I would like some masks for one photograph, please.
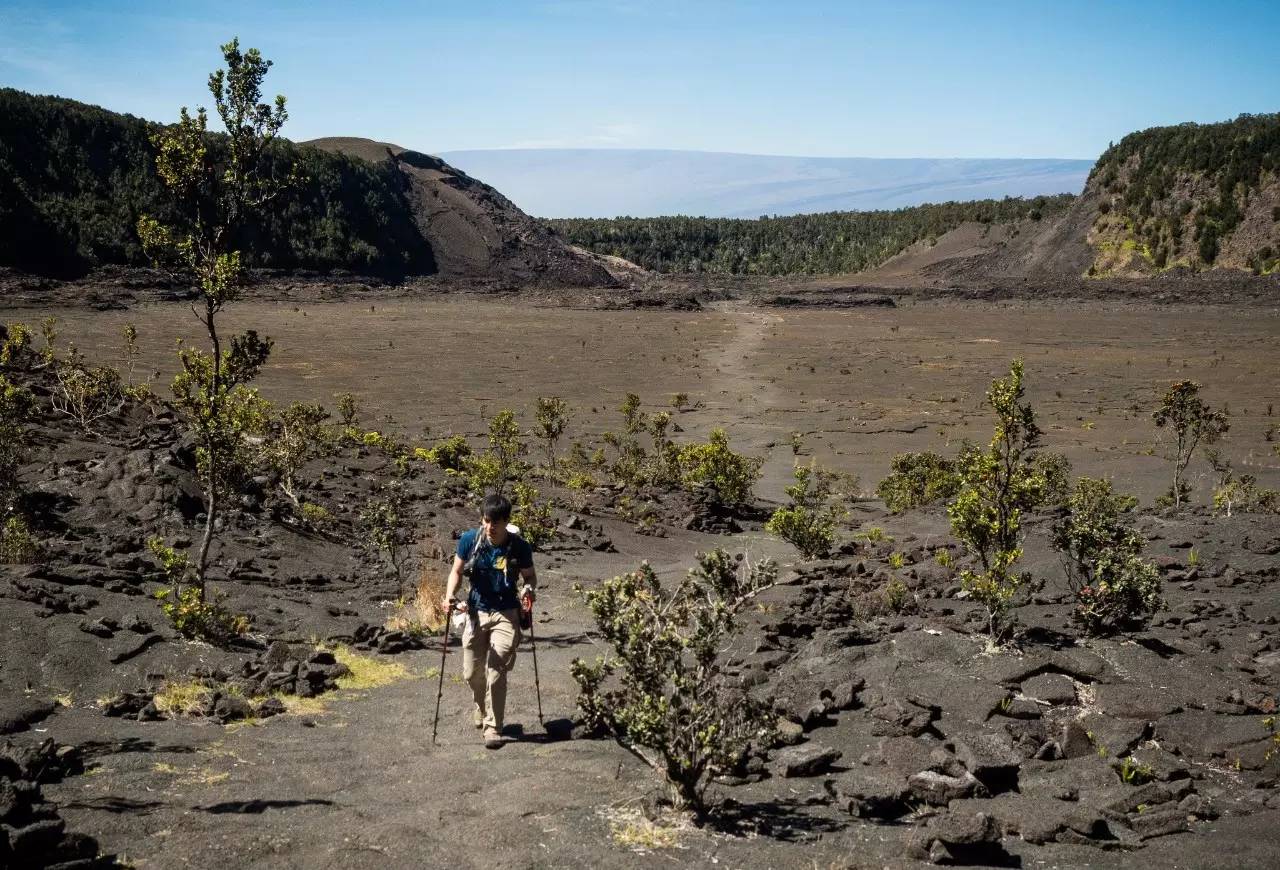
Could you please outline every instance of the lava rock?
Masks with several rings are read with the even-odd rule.
[[[278,698],[268,698],[262,701],[254,711],[254,715],[260,718],[267,718],[285,713],[287,709],[286,705]]]
[[[916,831],[909,841],[907,852],[909,857],[937,864],[1005,864],[1009,856],[1000,845],[1002,832],[993,818],[984,813],[943,813],[930,819],[925,827]]]
[[[978,779],[970,773],[965,772],[958,776],[927,770],[911,775],[907,781],[908,789],[914,796],[933,806],[946,806],[951,801],[974,796],[986,796],[988,792]]]
[[[1053,705],[1064,705],[1077,703],[1075,683],[1066,675],[1058,673],[1044,673],[1035,676],[1021,683],[1021,692],[1028,697]]]
[[[790,747],[772,752],[769,768],[775,775],[786,778],[808,776],[814,775],[827,769],[842,756],[843,752],[815,743],[811,743],[803,745]]]

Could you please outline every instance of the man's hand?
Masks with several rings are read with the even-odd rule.
[[[467,608],[466,602],[458,601],[447,595],[442,599],[442,603],[447,615],[455,611],[460,612],[465,612]]]
[[[536,592],[533,586],[526,584],[521,588],[520,596],[522,600],[526,598],[530,600],[531,602],[536,600]]]

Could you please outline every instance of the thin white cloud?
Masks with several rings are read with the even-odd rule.
[[[492,147],[496,150],[537,149],[560,149],[634,146],[644,132],[644,128],[635,122],[624,121],[603,124],[576,136],[518,140],[512,143]]]

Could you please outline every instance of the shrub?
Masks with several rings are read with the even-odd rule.
[[[752,486],[758,478],[763,460],[735,453],[730,449],[725,431],[717,428],[711,432],[707,443],[680,446],[678,454],[678,464],[682,483],[689,488],[704,486],[714,489],[723,504],[731,505],[744,503],[750,498]]]
[[[462,458],[463,474],[468,486],[475,495],[482,495],[489,492],[505,494],[513,483],[526,477],[529,468],[522,458],[528,451],[522,432],[513,412],[504,409],[493,417],[488,426],[488,450],[481,454],[471,454]]]
[[[605,432],[602,437],[605,444],[614,454],[611,462],[601,456],[602,463],[592,460],[591,465],[605,467],[618,485],[632,491],[648,486],[668,488],[680,485],[679,449],[669,437],[672,418],[671,413],[664,411],[649,414],[640,410],[640,400],[637,395],[628,393],[619,409],[623,417],[622,432]],[[641,440],[642,435],[649,436],[650,446],[646,447]],[[582,462],[575,462],[576,467],[581,468]]]
[[[330,511],[318,504],[307,502],[303,502],[300,507],[301,520],[309,527],[322,530],[332,524],[334,518]]]
[[[472,455],[471,449],[464,436],[460,435],[453,435],[439,442],[429,449],[415,448],[415,454],[418,458],[431,463],[448,472],[459,472],[465,469],[467,459]]]
[[[32,333],[29,327],[24,323],[16,322],[8,324],[3,331],[3,342],[0,346],[0,366],[9,369],[24,369],[33,367],[35,358],[32,348]]]
[[[555,523],[550,507],[539,499],[540,493],[535,487],[523,482],[517,482],[513,488],[513,511],[512,522],[520,527],[522,537],[536,548],[553,539],[555,535]]]
[[[1212,409],[1198,397],[1200,385],[1191,381],[1175,382],[1162,397],[1160,406],[1152,415],[1157,428],[1170,427],[1175,437],[1171,459],[1174,469],[1171,487],[1158,503],[1178,507],[1188,500],[1190,489],[1184,478],[1186,469],[1199,443],[1212,444],[1228,431],[1229,423],[1226,412]]]
[[[65,356],[51,360],[57,386],[51,398],[52,409],[70,417],[83,432],[92,435],[98,434],[97,427],[101,421],[119,412],[126,402],[125,386],[118,371],[108,366],[90,366],[77,348],[72,345]]]
[[[770,561],[751,566],[718,550],[699,556],[696,568],[665,590],[648,563],[583,594],[611,654],[592,663],[576,658],[570,670],[579,687],[579,704],[589,725],[606,731],[622,746],[664,777],[670,801],[677,807],[706,813],[705,790],[714,773],[734,768],[752,741],[768,734],[769,710],[723,676],[721,671],[728,638],[738,630],[737,613],[761,591],[776,583],[777,569]]]
[[[1044,479],[1044,492],[1040,507],[1058,507],[1064,505],[1071,496],[1071,482],[1070,475],[1072,467],[1069,459],[1061,453],[1050,451],[1041,451],[1034,455],[1031,463],[1034,473]]]
[[[803,559],[812,559],[824,556],[830,552],[835,540],[835,521],[829,514],[798,506],[777,508],[765,525],[766,531],[781,538],[796,547]]]
[[[193,568],[187,555],[165,545],[157,536],[148,540],[147,546],[159,563],[169,587],[157,590],[152,594],[159,602],[162,611],[176,629],[185,637],[218,642],[244,634],[251,625],[248,617],[231,613],[226,609],[220,596],[207,596],[202,588],[194,583]]]
[[[836,523],[848,514],[845,505],[851,499],[856,488],[856,478],[822,468],[812,461],[807,465],[797,465],[794,470],[795,483],[785,489],[792,503],[775,511],[766,524],[765,530],[782,538],[796,547],[804,560],[826,555],[834,544]]]
[[[330,415],[320,405],[294,402],[271,423],[261,448],[262,458],[266,465],[279,476],[281,490],[294,506],[300,506],[296,475],[307,462],[331,454],[334,449],[334,442],[325,424]]]
[[[891,462],[891,473],[877,487],[876,493],[885,503],[887,509],[894,513],[898,513],[947,499],[955,495],[959,488],[959,483],[954,462],[932,452],[897,454]]]
[[[556,444],[567,426],[569,415],[569,405],[560,397],[539,397],[536,401],[534,434],[544,445],[546,464],[546,475],[550,477],[554,476],[556,463]]]
[[[183,588],[177,596],[172,595],[172,589],[164,588],[155,591],[154,596],[160,603],[161,610],[179,633],[188,638],[219,642],[242,635],[247,632],[251,623],[247,616],[232,613],[225,608],[222,595],[204,595],[198,586],[191,585]]]
[[[1077,603],[1073,618],[1089,634],[1105,634],[1119,629],[1144,626],[1161,607],[1161,580],[1155,566],[1140,557],[1145,543],[1140,533],[1124,522],[1124,518],[1137,504],[1136,498],[1114,493],[1110,480],[1082,478],[1077,481],[1067,504],[1067,512],[1052,528],[1051,544],[1061,555],[1069,586],[1075,594]]]
[[[21,490],[18,479],[18,473],[26,458],[27,435],[25,426],[35,414],[35,399],[27,389],[12,382],[0,373],[0,516],[7,520],[12,517],[17,507]]]
[[[398,479],[392,479],[381,486],[377,494],[369,500],[359,514],[359,522],[365,533],[363,543],[366,549],[380,556],[386,568],[396,580],[400,596],[404,597],[404,573],[412,537],[412,520],[408,512],[408,498],[403,483]]]
[[[1238,477],[1232,476],[1215,488],[1213,495],[1213,506],[1215,512],[1231,517],[1234,511],[1265,513],[1280,513],[1280,491],[1259,487],[1254,476],[1245,474]]]
[[[989,632],[994,640],[999,636],[1011,599],[1027,578],[1011,570],[1021,555],[1021,513],[1040,504],[1045,486],[1044,478],[1033,469],[1030,454],[1038,444],[1040,434],[1031,405],[1023,402],[1023,361],[1014,359],[1008,377],[994,380],[985,398],[997,416],[994,435],[987,448],[965,450],[956,463],[961,487],[955,500],[948,508],[951,530],[980,561],[982,571],[963,570],[960,576],[963,589],[987,608]]]
[[[0,532],[0,562],[8,564],[25,564],[35,561],[39,553],[39,548],[32,535],[28,523],[22,516],[14,515],[5,520],[3,528]]]

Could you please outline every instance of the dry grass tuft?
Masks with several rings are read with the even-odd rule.
[[[337,661],[347,666],[350,671],[348,675],[338,679],[337,684],[340,689],[349,690],[358,690],[378,687],[411,677],[410,673],[404,665],[394,662],[387,662],[372,656],[363,655],[341,644],[332,650]]]
[[[157,709],[162,713],[190,715],[200,712],[212,694],[213,689],[197,680],[186,680],[166,683],[155,695],[153,701]]]
[[[394,613],[388,618],[386,625],[387,629],[414,633],[435,633],[442,629],[445,619],[445,612],[441,604],[445,591],[445,582],[436,566],[429,564],[424,567],[419,578],[412,598],[398,602]]]
[[[609,819],[611,838],[616,845],[637,852],[643,853],[658,849],[679,848],[681,831],[687,828],[687,823],[683,820],[671,825],[658,824],[643,816],[637,809],[614,809],[604,814]]]

